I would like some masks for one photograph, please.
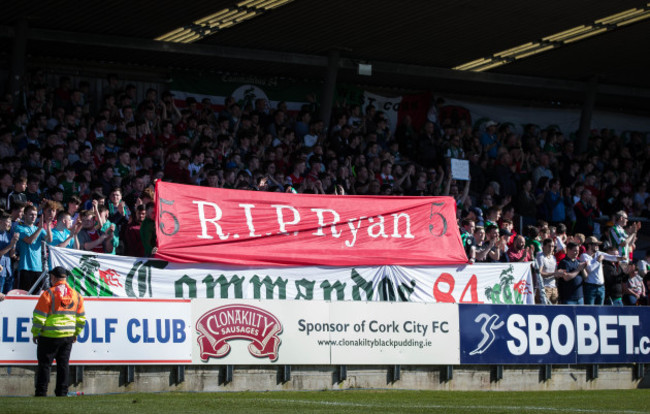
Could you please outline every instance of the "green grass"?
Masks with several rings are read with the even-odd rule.
[[[493,413],[519,414],[530,413],[562,414],[567,413],[615,413],[638,414],[650,412],[650,390],[582,391],[510,392],[475,392],[351,390],[345,391],[297,392],[262,392],[176,393],[92,395],[69,398],[17,398],[9,397],[0,399],[0,413],[85,413],[116,413],[120,414],[143,413],[192,413],[215,412],[231,414],[244,413],[352,413],[356,414],[373,413],[470,413],[474,414]]]

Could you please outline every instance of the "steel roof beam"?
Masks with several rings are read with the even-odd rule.
[[[198,44],[181,44],[134,38],[91,34],[29,28],[28,40],[38,41],[106,47],[154,52],[190,55],[231,59],[270,62],[305,66],[328,67],[328,57],[324,56],[254,49]],[[550,90],[582,92],[587,89],[589,83],[565,80],[494,73],[458,71],[450,69],[388,62],[378,62],[372,61],[373,73],[383,73],[446,80],[453,80],[497,85],[539,88]],[[650,98],[650,89],[600,84],[598,87],[599,95]],[[357,71],[358,59],[341,57],[339,69]],[[14,28],[10,26],[0,26],[0,37],[14,37]]]

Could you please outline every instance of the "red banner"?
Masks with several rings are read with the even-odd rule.
[[[454,199],[449,197],[339,196],[243,191],[165,183],[159,181],[156,188],[156,226],[158,249],[157,257],[174,262],[208,262],[233,265],[254,266],[290,266],[437,265],[466,263],[466,258],[456,222],[456,208]]]

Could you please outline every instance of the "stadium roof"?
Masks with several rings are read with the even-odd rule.
[[[314,78],[323,78],[329,53],[336,51],[340,55],[338,80],[369,85],[430,89],[442,93],[474,94],[528,100],[582,102],[589,82],[598,82],[597,106],[644,112],[650,110],[650,18],[623,25],[601,25],[603,33],[571,43],[557,42],[548,51],[511,62],[481,73],[452,70],[456,66],[559,33],[634,8],[649,9],[648,0],[590,1],[567,1],[463,0],[434,2],[429,0],[390,1],[292,0],[270,10],[261,10],[240,23],[201,36],[191,44],[168,43],[153,40],[179,28],[201,29],[195,22],[226,9],[246,9],[245,4],[274,4],[271,0],[264,2],[218,0],[182,2],[167,0],[152,1],[116,0],[101,2],[26,0],[7,3],[0,17],[0,50],[11,51],[13,35],[26,20],[28,29],[28,65],[45,64],[53,62],[72,62],[76,65],[112,63],[119,66],[166,71],[177,68]],[[359,63],[372,64],[372,76],[359,76],[356,70]],[[8,64],[12,53],[5,53],[3,60]]]

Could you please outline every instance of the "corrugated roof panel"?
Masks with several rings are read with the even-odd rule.
[[[392,1],[294,0],[293,2],[201,40],[199,44],[218,45],[324,56],[333,48],[339,49],[342,56],[358,60],[412,64],[432,67],[449,68],[533,40],[634,7],[646,5],[647,0],[572,0],[523,1],[519,0],[467,0],[445,1],[416,0]],[[234,5],[238,1],[222,0],[182,2],[169,0],[151,1],[117,0],[105,2],[89,2],[49,0],[24,0],[3,3],[0,25],[12,26],[22,18],[27,18],[31,27],[85,34],[97,34],[152,39],[226,7]],[[645,21],[617,31],[512,64],[496,68],[494,72],[568,79],[581,79],[593,72],[599,72],[613,83],[650,85],[650,80],[644,75],[629,76],[638,72],[635,67],[650,67],[648,28],[649,21]],[[126,49],[30,43],[27,48],[31,55],[122,61],[167,67],[201,67],[215,61],[205,57],[136,51]],[[248,69],[250,65],[230,59],[218,63],[233,70]],[[298,73],[301,69],[287,68]]]

